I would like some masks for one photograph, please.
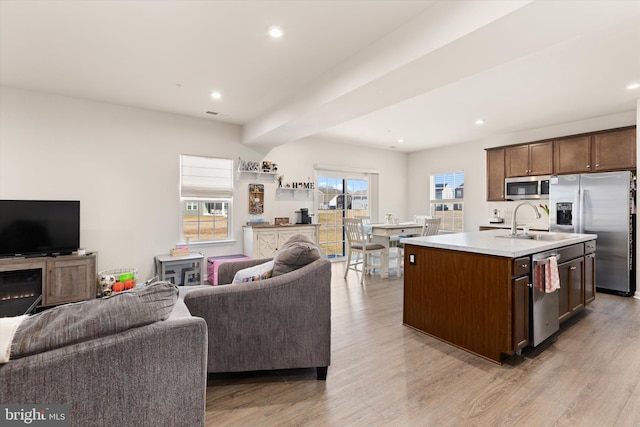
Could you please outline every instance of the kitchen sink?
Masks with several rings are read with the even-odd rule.
[[[514,235],[510,234],[497,236],[502,238],[521,239],[548,241],[556,241],[568,239],[574,237],[574,235],[567,233],[519,233]]]
[[[537,233],[532,235],[536,236],[533,238],[536,240],[555,241],[568,239],[576,236],[572,235],[574,234],[564,233],[553,233],[555,234],[547,233]]]
[[[534,239],[534,235],[532,234],[526,234],[521,233],[517,234],[511,234],[495,236],[501,238],[521,239]]]

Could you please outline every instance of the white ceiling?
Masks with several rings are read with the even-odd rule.
[[[243,139],[246,144],[273,146],[312,136],[410,152],[441,145],[486,139],[498,135],[635,110],[640,90],[628,91],[624,86],[640,79],[640,1],[516,0],[388,0],[282,0],[152,1],[0,0],[0,84],[238,124],[243,126]],[[270,39],[265,32],[270,25],[280,25],[286,34],[279,40]],[[219,90],[224,98],[216,101],[209,96],[213,90]],[[487,122],[480,127],[473,122],[480,117]]]

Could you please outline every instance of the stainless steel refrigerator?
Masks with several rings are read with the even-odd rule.
[[[549,193],[550,231],[585,233],[597,234],[596,247],[596,287],[602,291],[609,291],[627,296],[631,295],[635,292],[634,251],[635,188],[630,171],[620,172],[598,173],[555,176],[551,178]]]

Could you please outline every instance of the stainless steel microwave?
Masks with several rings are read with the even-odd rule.
[[[531,176],[527,177],[505,178],[505,199],[510,200],[528,200],[549,199],[549,186],[550,176],[546,175],[547,176]]]

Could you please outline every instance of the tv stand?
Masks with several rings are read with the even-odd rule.
[[[42,273],[42,303],[37,307],[48,307],[66,303],[93,299],[96,295],[96,275],[97,253],[93,252],[92,254],[80,256],[76,255],[59,255],[55,257],[48,256],[4,258],[0,259],[0,272],[40,269]]]

